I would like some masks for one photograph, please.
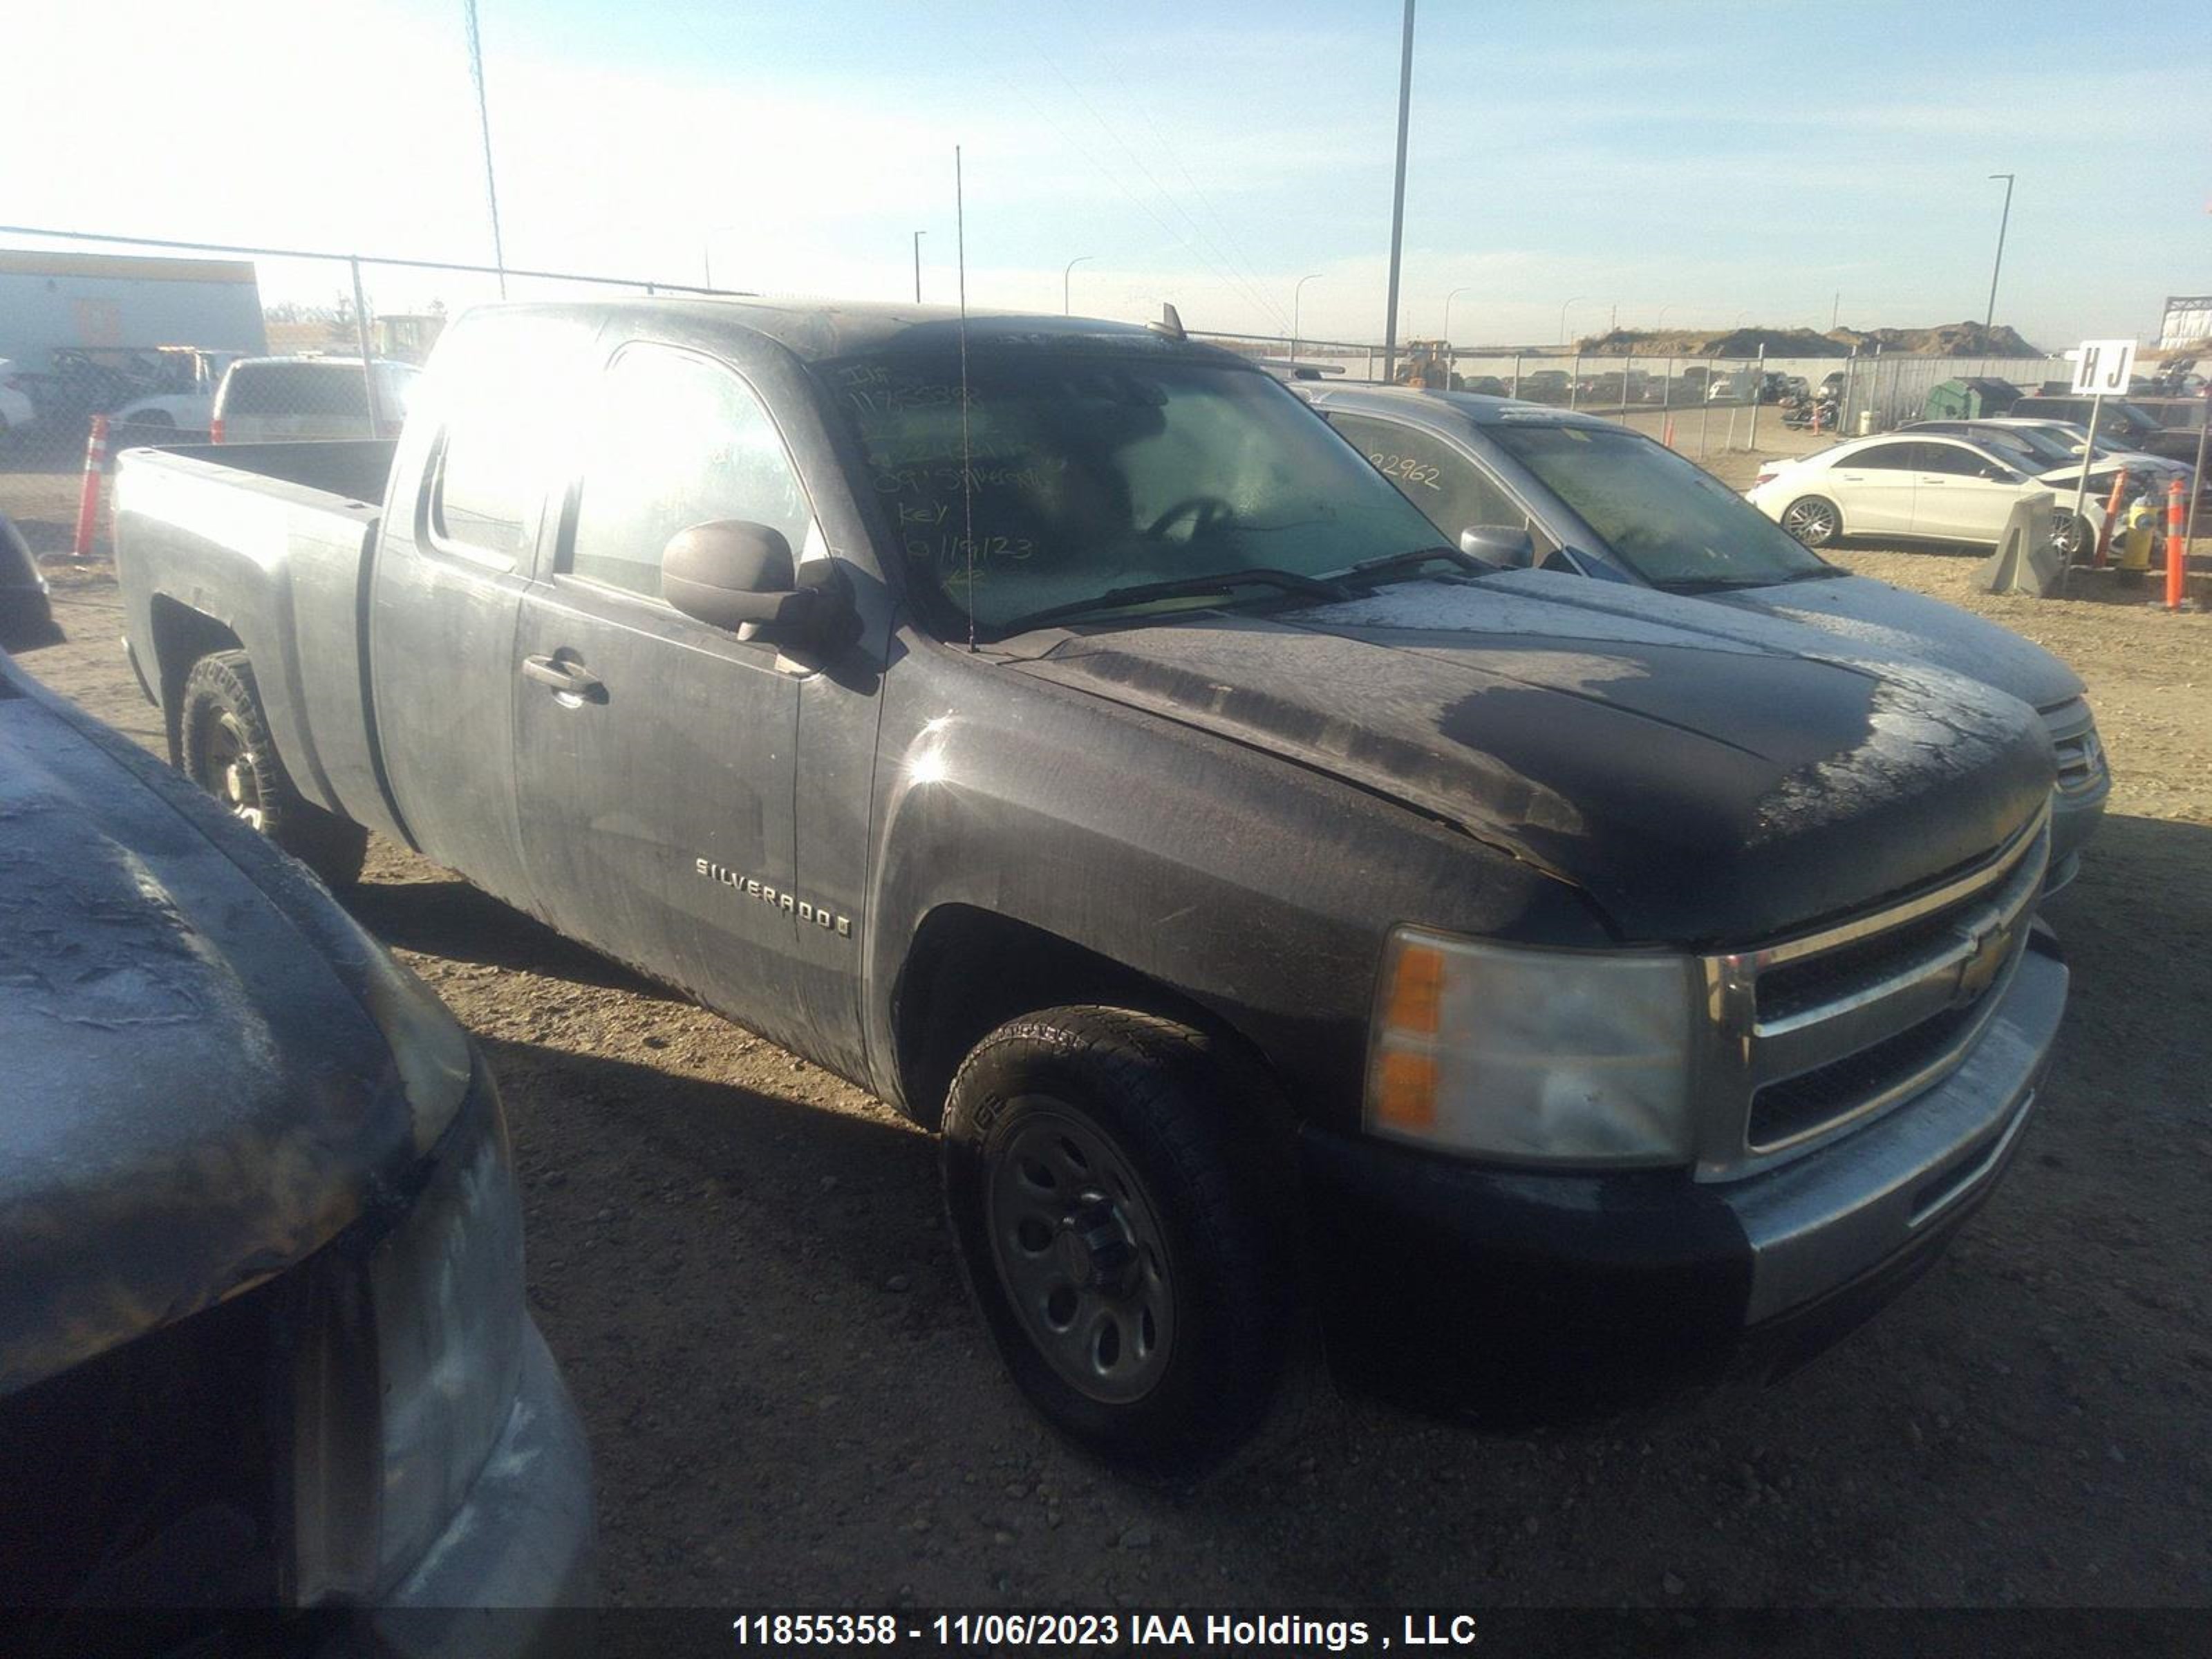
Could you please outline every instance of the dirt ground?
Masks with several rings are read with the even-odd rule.
[[[1987,613],[2057,651],[2087,679],[2118,782],[2081,879],[2050,907],[2076,973],[2054,1077],[2010,1177],[1930,1276],[1844,1347],[1787,1384],[1595,1428],[1489,1436],[1340,1400],[1317,1380],[1257,1453],[1205,1485],[1139,1488],[1072,1455],[1024,1411],[965,1305],[938,1214],[932,1142],[853,1088],[557,938],[414,856],[377,845],[357,914],[423,974],[484,1042],[503,1085],[528,1206],[530,1299],[588,1421],[596,1452],[607,1592],[617,1603],[790,1605],[1154,1603],[1687,1606],[2201,1604],[2212,1599],[2212,1310],[2205,1269],[2212,1201],[2212,615],[2165,616],[2113,588],[2059,602],[1972,593],[1971,557],[1847,550],[1843,563]],[[58,574],[58,608],[72,639],[25,659],[46,681],[150,745],[159,733],[119,655],[114,587],[97,571]]]

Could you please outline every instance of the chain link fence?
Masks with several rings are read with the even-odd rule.
[[[40,554],[67,553],[77,545],[84,478],[132,444],[274,441],[396,434],[416,376],[449,317],[485,301],[735,292],[641,279],[88,235],[0,227],[39,245],[0,250],[0,507]],[[1408,340],[1395,355],[1399,381],[1524,398],[1629,422],[1696,459],[1798,453],[1920,418],[1938,385],[1967,377],[2005,380],[2028,390],[2069,373],[2060,358],[1649,356],[1562,349],[1454,348],[1441,340]],[[1201,337],[1286,373],[1354,383],[1384,380],[1387,356],[1378,343],[1216,333]],[[86,521],[94,542],[106,542],[105,513]]]
[[[86,474],[112,471],[114,457],[132,445],[249,442],[396,436],[416,376],[449,317],[487,301],[730,291],[646,280],[283,250],[86,237],[0,226],[0,234],[39,238],[40,246],[0,248],[0,512],[14,521],[36,554],[51,556],[76,550]],[[104,502],[86,525],[94,548],[106,548],[109,522]]]
[[[2027,392],[2070,376],[2070,365],[2059,356],[1966,358],[1880,354],[1815,357],[1604,354],[1562,348],[1453,348],[1444,342],[1413,339],[1399,346],[1391,375],[1398,383],[1520,398],[1626,422],[1701,459],[1733,452],[1805,453],[1844,437],[1883,431],[1926,417],[1930,395],[1948,381],[1978,378],[2008,382]],[[1384,348],[1376,343],[1210,333],[1204,339],[1304,379],[1377,384],[1386,380]]]

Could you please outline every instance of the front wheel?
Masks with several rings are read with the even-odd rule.
[[[1806,547],[1816,549],[1832,545],[1841,535],[1840,513],[1832,501],[1819,496],[1805,496],[1792,501],[1784,510],[1780,520],[1783,528]]]
[[[1288,1179],[1274,1134],[1243,1071],[1194,1029],[1127,1009],[1074,1006],[1022,1017],[995,1030],[966,1058],[953,1083],[944,1122],[941,1166],[946,1209],[969,1289],[1017,1384],[1048,1421],[1087,1449],[1118,1462],[1171,1473],[1202,1469],[1235,1449],[1265,1418],[1293,1342],[1288,1193],[1267,1188]]]
[[[194,664],[185,683],[179,719],[182,769],[189,778],[229,808],[234,815],[303,862],[333,889],[357,883],[366,857],[367,830],[307,801],[299,794],[276,753],[249,659],[242,650],[208,655]]]
[[[2087,521],[2068,511],[2054,513],[2051,535],[2051,546],[2069,563],[2081,561],[2094,547],[2094,536]]]

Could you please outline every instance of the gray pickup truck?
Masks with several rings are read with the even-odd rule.
[[[2068,975],[2034,911],[2049,856],[2052,750],[2033,709],[1940,671],[1858,659],[1836,638],[1656,592],[1590,605],[1596,584],[1451,548],[1351,447],[1263,371],[1159,325],[657,300],[472,312],[441,342],[398,440],[126,453],[117,494],[129,653],[187,772],[336,882],[356,874],[371,829],[872,1091],[941,1134],[944,1201],[972,1291],[1014,1377],[1051,1422],[1104,1455],[1160,1467],[1200,1464],[1261,1419],[1310,1310],[1347,1381],[1446,1408],[1569,1393],[1632,1397],[1746,1367],[1775,1376],[1853,1325],[1915,1273],[1997,1182],[2028,1115],[2063,1011]]]
[[[1887,655],[1952,671],[2021,699],[2040,713],[2056,754],[2050,888],[2070,881],[2105,808],[2112,781],[2081,680],[2053,654],[2010,630],[1945,603],[1850,573],[1804,546],[1711,475],[1652,438],[1601,417],[1510,399],[1390,386],[1301,387],[1301,394],[1360,449],[1448,538],[1493,528],[1519,538],[1510,559],[1605,582],[1589,602],[1638,606],[1635,590],[1652,588],[1833,632],[1861,656]]]

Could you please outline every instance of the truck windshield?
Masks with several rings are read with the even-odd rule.
[[[1522,465],[1583,520],[1607,552],[1656,587],[1759,586],[1838,573],[1713,477],[1657,442],[1626,429],[1599,426],[1503,422],[1482,427],[1483,434]]]
[[[861,438],[873,487],[891,518],[908,568],[946,607],[940,624],[972,615],[979,634],[1004,636],[1032,618],[1126,589],[1257,569],[1291,579],[1322,577],[1364,562],[1435,545],[1437,533],[1360,455],[1274,381],[1258,371],[1121,350],[972,349],[968,365],[963,450],[962,373],[957,349],[889,351],[827,362],[818,372]],[[1138,611],[1267,603],[1290,589],[1279,580],[1101,608]]]

